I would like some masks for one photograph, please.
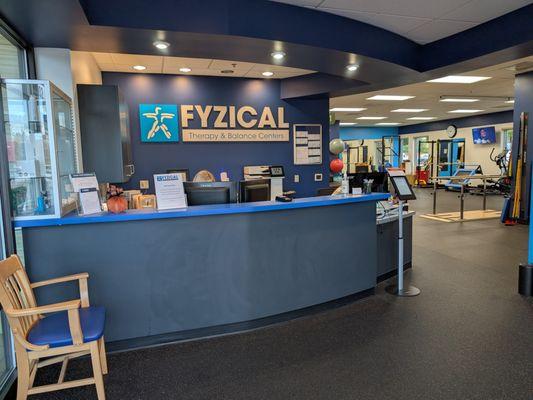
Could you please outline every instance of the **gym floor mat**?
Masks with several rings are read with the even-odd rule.
[[[489,219],[493,219],[500,218],[501,214],[501,211],[491,210],[475,210],[471,211],[464,211],[462,221],[460,218],[460,212],[439,213],[435,214],[423,214],[419,216],[423,218],[444,222],[463,222],[480,220]]]

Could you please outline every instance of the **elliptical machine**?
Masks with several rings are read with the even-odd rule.
[[[506,149],[502,150],[501,152],[494,156],[495,148],[492,148],[492,150],[489,157],[490,157],[491,161],[495,162],[500,170],[500,177],[496,181],[492,180],[488,180],[486,189],[488,194],[501,194],[506,195],[510,194],[511,188],[511,180],[508,174],[508,150]]]

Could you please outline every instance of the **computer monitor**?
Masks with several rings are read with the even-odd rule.
[[[358,188],[364,188],[364,180],[373,179],[371,191],[374,192],[379,192],[388,193],[388,174],[385,172],[359,172],[348,174],[349,180],[350,190],[355,187]]]
[[[187,196],[188,206],[201,205],[216,204],[237,203],[237,182],[184,182],[184,188]]]
[[[240,202],[250,202],[267,201],[271,200],[270,179],[255,179],[251,180],[241,181],[240,186]]]

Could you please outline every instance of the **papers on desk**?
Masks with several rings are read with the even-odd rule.
[[[92,188],[98,188],[98,182],[95,173],[80,173],[76,174],[71,174],[70,177],[71,185],[72,183],[73,192],[80,192],[81,189]]]
[[[78,208],[78,214],[81,215],[93,214],[101,212],[101,206],[98,188],[98,182],[95,173],[79,173],[77,174],[71,174],[70,179],[73,192],[77,193],[79,201]]]
[[[318,124],[295,124],[293,127],[294,161],[294,165],[301,165],[322,164],[322,125]]]
[[[157,201],[157,210],[163,210],[183,208],[187,207],[187,202],[184,188],[182,175],[177,173],[173,173],[169,174],[154,174],[154,183]]]
[[[99,213],[101,212],[101,207],[99,195],[97,188],[82,188],[79,193],[79,197],[81,210],[80,214],[85,215]]]

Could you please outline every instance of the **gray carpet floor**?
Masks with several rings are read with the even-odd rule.
[[[456,224],[425,220],[416,215],[414,230],[414,268],[405,276],[423,292],[416,298],[396,298],[384,292],[385,282],[379,286],[375,295],[337,309],[250,332],[109,355],[110,374],[105,378],[107,398],[135,400],[182,399],[273,399],[352,399],[435,400],[498,399],[533,400],[533,301],[517,295],[517,265],[527,259],[527,226],[505,227],[495,220]],[[94,387],[87,387],[31,397],[36,400],[65,399],[96,399]],[[68,378],[87,376],[91,373],[89,359],[71,362]],[[459,202],[455,193],[442,193],[439,197],[439,211],[458,210]],[[419,199],[410,206],[419,212],[429,212],[431,205],[430,190],[418,190]],[[57,377],[58,369],[50,366],[38,375],[38,383],[48,383]],[[480,208],[481,197],[467,196],[467,209]],[[499,197],[490,197],[489,206],[499,209],[503,200]]]

